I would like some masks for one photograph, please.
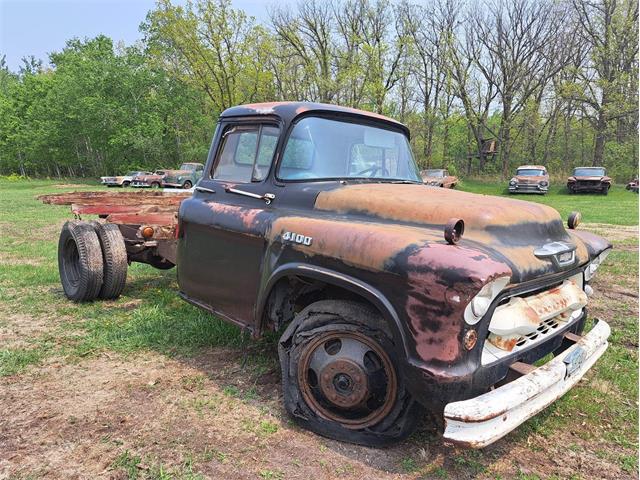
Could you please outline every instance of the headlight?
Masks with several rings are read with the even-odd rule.
[[[548,185],[548,182],[546,181],[541,181],[539,184],[544,187]]]
[[[585,281],[590,281],[594,275],[596,271],[600,265],[606,258],[609,254],[611,249],[608,249],[604,251],[589,264],[586,268],[584,272]]]
[[[511,179],[509,183],[510,185],[515,186],[517,183],[518,182],[514,179]]]
[[[508,284],[510,277],[504,276],[490,282],[483,286],[479,293],[471,300],[465,309],[464,315],[465,321],[469,324],[475,324],[486,314],[491,304],[496,297],[504,288]]]

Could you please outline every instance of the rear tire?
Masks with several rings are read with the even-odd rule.
[[[408,392],[395,355],[395,347],[387,325],[374,308],[356,302],[324,300],[313,303],[299,313],[283,334],[278,345],[281,366],[285,408],[298,424],[318,434],[341,441],[376,447],[394,444],[408,437],[415,429],[423,409]]]
[[[126,247],[121,233],[117,225],[108,223],[93,222],[94,229],[99,238],[102,254],[104,268],[103,269],[103,284],[98,296],[103,299],[114,299],[119,297],[123,290],[126,282],[128,264]]]
[[[58,253],[59,272],[65,296],[75,302],[93,301],[99,294],[103,281],[103,264],[102,253],[98,237],[91,224],[84,222],[66,222],[62,228],[59,240]]]

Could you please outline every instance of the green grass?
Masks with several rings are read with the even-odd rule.
[[[603,223],[619,225],[638,225],[639,203],[637,194],[628,191],[622,186],[614,185],[607,196],[599,194],[570,194],[564,185],[551,185],[549,193],[545,195],[527,194],[509,194],[506,181],[502,184],[483,182],[476,180],[463,180],[457,188],[464,191],[489,195],[497,195],[540,203],[551,206],[557,210],[565,220],[572,211],[581,211],[583,222],[594,223]]]
[[[162,272],[144,264],[133,264],[128,271],[127,286],[123,295],[115,301],[75,304],[65,300],[60,286],[57,265],[57,237],[60,224],[71,218],[68,206],[44,205],[35,199],[36,195],[72,190],[56,188],[53,181],[13,181],[0,180],[0,259],[7,258],[0,265],[0,312],[4,315],[15,312],[31,318],[51,317],[50,336],[31,338],[29,348],[6,349],[0,350],[0,376],[15,374],[51,355],[82,357],[107,349],[124,353],[150,349],[167,354],[194,355],[202,347],[214,345],[239,346],[245,341],[238,328],[215,318],[203,311],[184,302],[176,295],[177,287],[174,270]],[[89,187],[80,185],[76,189],[85,189]]]

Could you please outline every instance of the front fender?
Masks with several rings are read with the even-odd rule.
[[[278,266],[273,272],[260,290],[256,307],[256,314],[255,318],[259,319],[263,318],[269,296],[277,282],[284,278],[292,276],[309,278],[331,285],[349,290],[368,301],[380,311],[389,326],[394,339],[401,340],[397,343],[400,349],[399,354],[405,359],[408,355],[407,338],[396,310],[383,293],[371,285],[359,279],[337,271],[306,263],[292,262]]]
[[[588,252],[590,260],[592,260],[606,250],[613,247],[609,241],[602,237],[593,233],[581,230],[570,230],[569,232],[571,236],[576,237],[580,242],[584,244]]]

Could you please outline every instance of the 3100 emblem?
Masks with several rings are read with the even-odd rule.
[[[312,237],[306,236],[292,232],[287,231],[283,233],[282,240],[284,241],[288,241],[307,246],[310,246],[312,242]]]

